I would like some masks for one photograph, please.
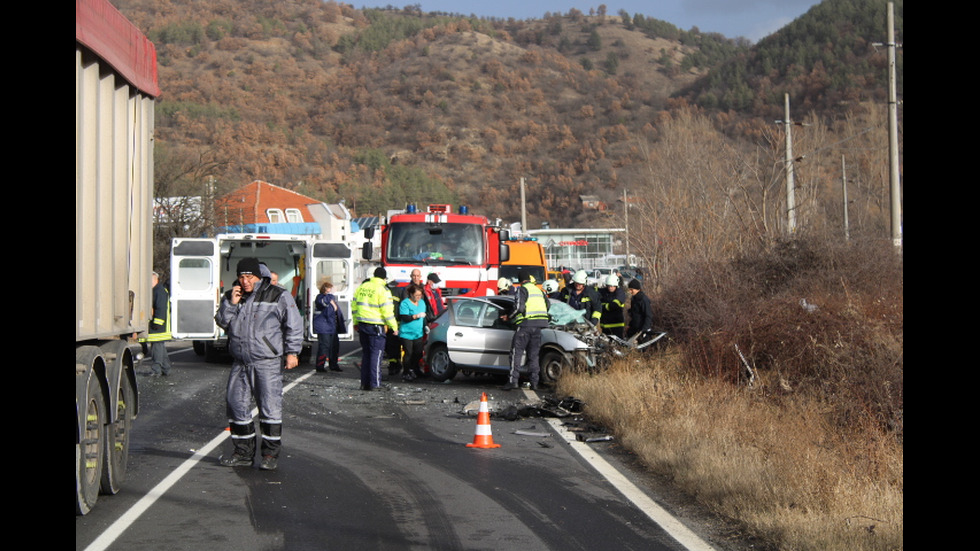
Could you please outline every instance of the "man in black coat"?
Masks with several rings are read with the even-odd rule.
[[[649,300],[642,290],[641,285],[638,279],[632,279],[628,285],[628,290],[632,297],[630,302],[629,313],[629,319],[626,337],[630,338],[652,328],[652,308]]]

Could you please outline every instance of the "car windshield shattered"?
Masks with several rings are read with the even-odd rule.
[[[552,299],[550,303],[549,313],[551,317],[551,321],[553,325],[563,326],[571,324],[575,324],[586,323],[585,310],[576,310],[566,303]]]

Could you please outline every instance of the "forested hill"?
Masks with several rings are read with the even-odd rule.
[[[752,48],[732,56],[710,71],[709,75],[697,81],[685,94],[704,108],[728,110],[765,117],[782,116],[781,98],[788,92],[794,106],[802,112],[816,111],[828,116],[841,116],[860,101],[887,102],[887,61],[884,44],[887,38],[885,2],[861,0],[825,0],[778,32],[763,39]],[[902,12],[903,0],[894,1],[896,42],[901,45],[903,24]],[[897,89],[901,98],[903,87],[903,56],[897,56]]]
[[[549,220],[553,226],[600,224],[610,214],[582,208],[580,195],[597,195],[613,208],[622,191],[645,177],[651,152],[657,150],[658,124],[675,109],[694,107],[723,114],[724,125],[732,139],[754,140],[771,121],[758,116],[782,105],[781,90],[789,90],[807,108],[839,117],[843,100],[879,99],[884,92],[883,53],[875,52],[868,42],[884,40],[884,0],[826,0],[782,31],[753,46],[743,39],[679,29],[648,14],[608,13],[604,5],[587,14],[574,10],[530,20],[503,20],[421,12],[416,8],[373,10],[322,0],[112,0],[157,43],[162,93],[157,110],[157,195],[202,195],[207,181],[221,194],[258,178],[332,203],[342,198],[360,214],[380,213],[409,201],[465,203],[487,216],[514,220],[519,178],[527,177],[530,226]]]

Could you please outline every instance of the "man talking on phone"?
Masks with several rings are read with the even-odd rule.
[[[242,258],[237,265],[237,280],[232,289],[224,294],[215,318],[218,325],[227,333],[229,350],[234,360],[227,386],[227,410],[234,449],[232,455],[220,457],[220,464],[231,467],[252,465],[256,449],[256,434],[251,412],[251,401],[253,397],[259,410],[259,425],[262,437],[260,469],[276,470],[281,444],[282,416],[282,368],[291,369],[298,365],[303,339],[303,321],[292,296],[281,287],[272,284],[267,273],[263,273],[258,258]]]

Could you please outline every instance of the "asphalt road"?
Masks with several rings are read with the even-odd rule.
[[[533,416],[543,396],[530,391],[501,391],[499,378],[458,376],[451,383],[388,381],[388,390],[359,391],[356,351],[342,360],[343,373],[318,374],[307,364],[285,373],[286,389],[282,455],[276,472],[219,466],[218,457],[231,449],[224,406],[225,383],[230,364],[208,364],[183,344],[170,344],[174,370],[170,377],[140,377],[140,413],[134,424],[128,478],[121,493],[102,497],[91,514],[76,518],[76,549],[209,550],[447,549],[486,550],[620,549],[669,550],[709,548],[697,534],[712,533],[692,518],[679,521],[664,514],[650,489],[610,452],[611,442],[579,443],[569,430],[590,428],[580,419]],[[495,449],[474,449],[478,400],[487,392]],[[518,418],[506,421],[499,413],[510,405],[520,408]],[[345,342],[342,352],[354,351],[353,344]]]

